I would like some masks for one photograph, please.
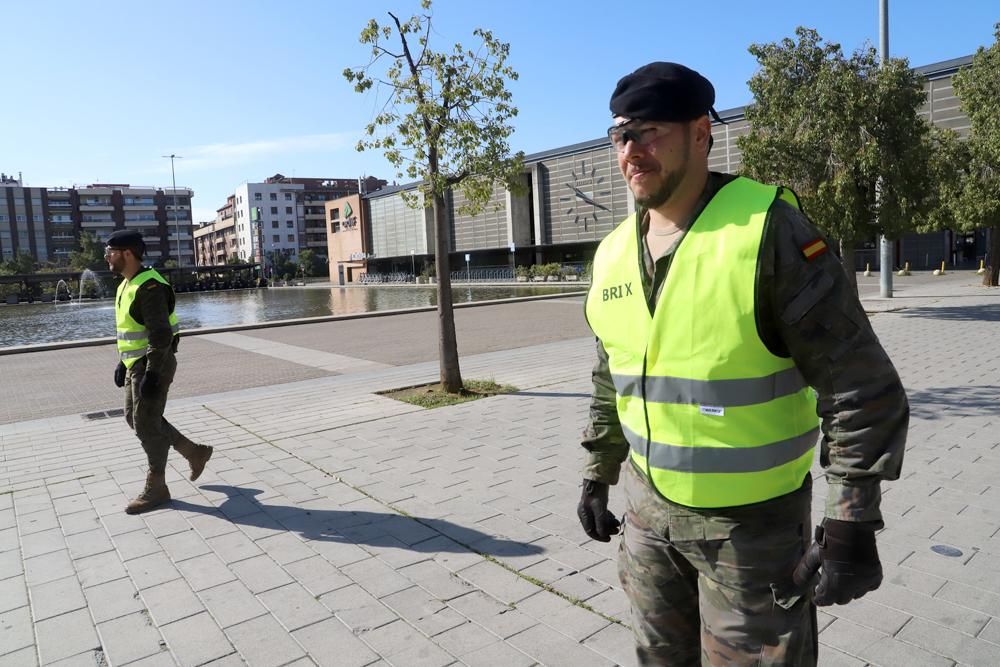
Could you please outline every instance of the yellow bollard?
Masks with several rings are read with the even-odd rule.
[[[937,276],[941,275],[945,275],[945,261],[941,261],[941,268],[938,270],[933,271],[933,275]]]
[[[870,263],[866,263],[866,268],[863,274],[866,278],[871,276]]]
[[[986,271],[985,264],[983,259],[981,259],[980,262],[980,266],[978,270],[977,269],[977,274],[981,275],[985,273]]]

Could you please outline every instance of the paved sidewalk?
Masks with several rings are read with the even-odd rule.
[[[67,414],[0,425],[0,665],[33,665],[634,665],[626,601],[616,578],[616,546],[587,541],[574,517],[582,452],[577,444],[587,413],[593,341],[585,336],[463,355],[463,374],[517,385],[520,393],[427,411],[373,393],[436,379],[436,360],[401,363],[336,348],[326,328],[308,326],[220,335],[197,344],[233,350],[232,356],[203,354],[199,373],[209,373],[213,364],[275,364],[295,381],[261,385],[254,376],[244,388],[172,399],[167,416],[183,431],[217,451],[198,483],[186,482],[183,460],[172,455],[168,478],[174,499],[167,508],[135,518],[121,512],[144,479],[144,454],[121,418]],[[885,487],[886,527],[879,540],[887,581],[880,590],[848,606],[821,610],[821,665],[1000,665],[1000,545],[1000,430],[995,408],[1000,368],[1000,291],[978,287],[976,275],[896,282],[899,300],[864,299],[877,331],[899,368],[911,397],[913,416],[904,479]],[[551,306],[552,314],[576,328],[583,315],[578,303]],[[68,367],[63,383],[93,384],[87,365],[77,375]],[[178,376],[195,372],[182,357]],[[820,475],[814,494],[826,494]],[[623,508],[615,489],[611,507]]]

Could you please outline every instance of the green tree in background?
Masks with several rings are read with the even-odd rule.
[[[107,270],[107,265],[104,259],[104,245],[92,233],[85,231],[81,233],[79,240],[79,248],[70,253],[69,262],[70,268],[77,271],[92,270]]]
[[[325,274],[327,265],[325,259],[317,255],[315,251],[311,249],[304,249],[299,252],[298,257],[298,264],[301,274],[308,277]]]
[[[33,256],[25,251],[21,250],[13,258],[0,263],[0,274],[9,275],[26,275],[35,273],[37,266]]]
[[[969,160],[961,190],[952,207],[955,216],[953,227],[966,232],[985,227],[990,227],[990,245],[988,253],[989,269],[984,277],[984,285],[997,286],[1000,278],[1000,108],[1000,22],[994,26],[996,41],[988,48],[979,47],[970,65],[956,73],[952,81],[963,111],[970,118],[970,131],[967,139]]]
[[[360,42],[372,47],[371,61],[365,67],[344,69],[344,76],[360,94],[373,89],[386,94],[380,111],[366,128],[368,137],[358,143],[358,150],[381,149],[400,176],[424,181],[419,196],[406,200],[412,206],[432,207],[434,216],[441,387],[450,393],[458,392],[463,388],[455,332],[449,267],[450,233],[445,195],[448,190],[460,187],[468,202],[462,212],[477,213],[489,200],[498,181],[514,192],[522,191],[523,153],[511,156],[508,140],[513,131],[510,121],[517,114],[506,82],[518,79],[515,71],[506,64],[510,45],[495,38],[491,31],[477,28],[473,34],[480,44],[469,50],[456,43],[450,53],[431,49],[431,0],[422,0],[421,6],[425,13],[402,22],[390,11],[391,25],[381,25],[373,18],[360,34]]]
[[[881,233],[893,239],[913,229],[913,221],[926,208],[928,125],[916,114],[925,100],[922,83],[905,59],[890,59],[880,68],[875,50],[867,47],[846,58],[838,44],[824,42],[816,31],[800,27],[796,31],[797,41],[787,38],[778,43],[754,44],[749,49],[761,66],[748,83],[755,100],[746,110],[749,132],[737,140],[742,153],[742,173],[760,180],[789,186],[799,195],[811,220],[829,236],[840,241],[842,259],[853,282],[855,244]]]

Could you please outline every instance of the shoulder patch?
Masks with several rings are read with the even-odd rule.
[[[149,283],[144,288],[148,290],[157,289],[158,285],[158,281],[149,281]]]
[[[812,261],[827,252],[828,248],[827,244],[821,239],[817,238],[801,246],[801,250],[804,256],[807,261]]]

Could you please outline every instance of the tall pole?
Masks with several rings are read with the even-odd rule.
[[[893,246],[884,234],[880,234],[880,296],[884,298],[891,298],[893,294],[892,282],[893,256]],[[880,67],[884,67],[889,54],[888,35],[888,0],[879,0],[879,12],[880,46],[879,51]],[[876,193],[880,192],[882,183],[880,178]]]
[[[181,156],[171,155],[162,157],[171,159],[171,167],[173,194],[173,208],[176,243],[177,261],[178,267],[182,266],[182,258],[180,248],[180,239],[179,222],[177,216],[177,199],[174,163],[175,158],[180,160]]]

